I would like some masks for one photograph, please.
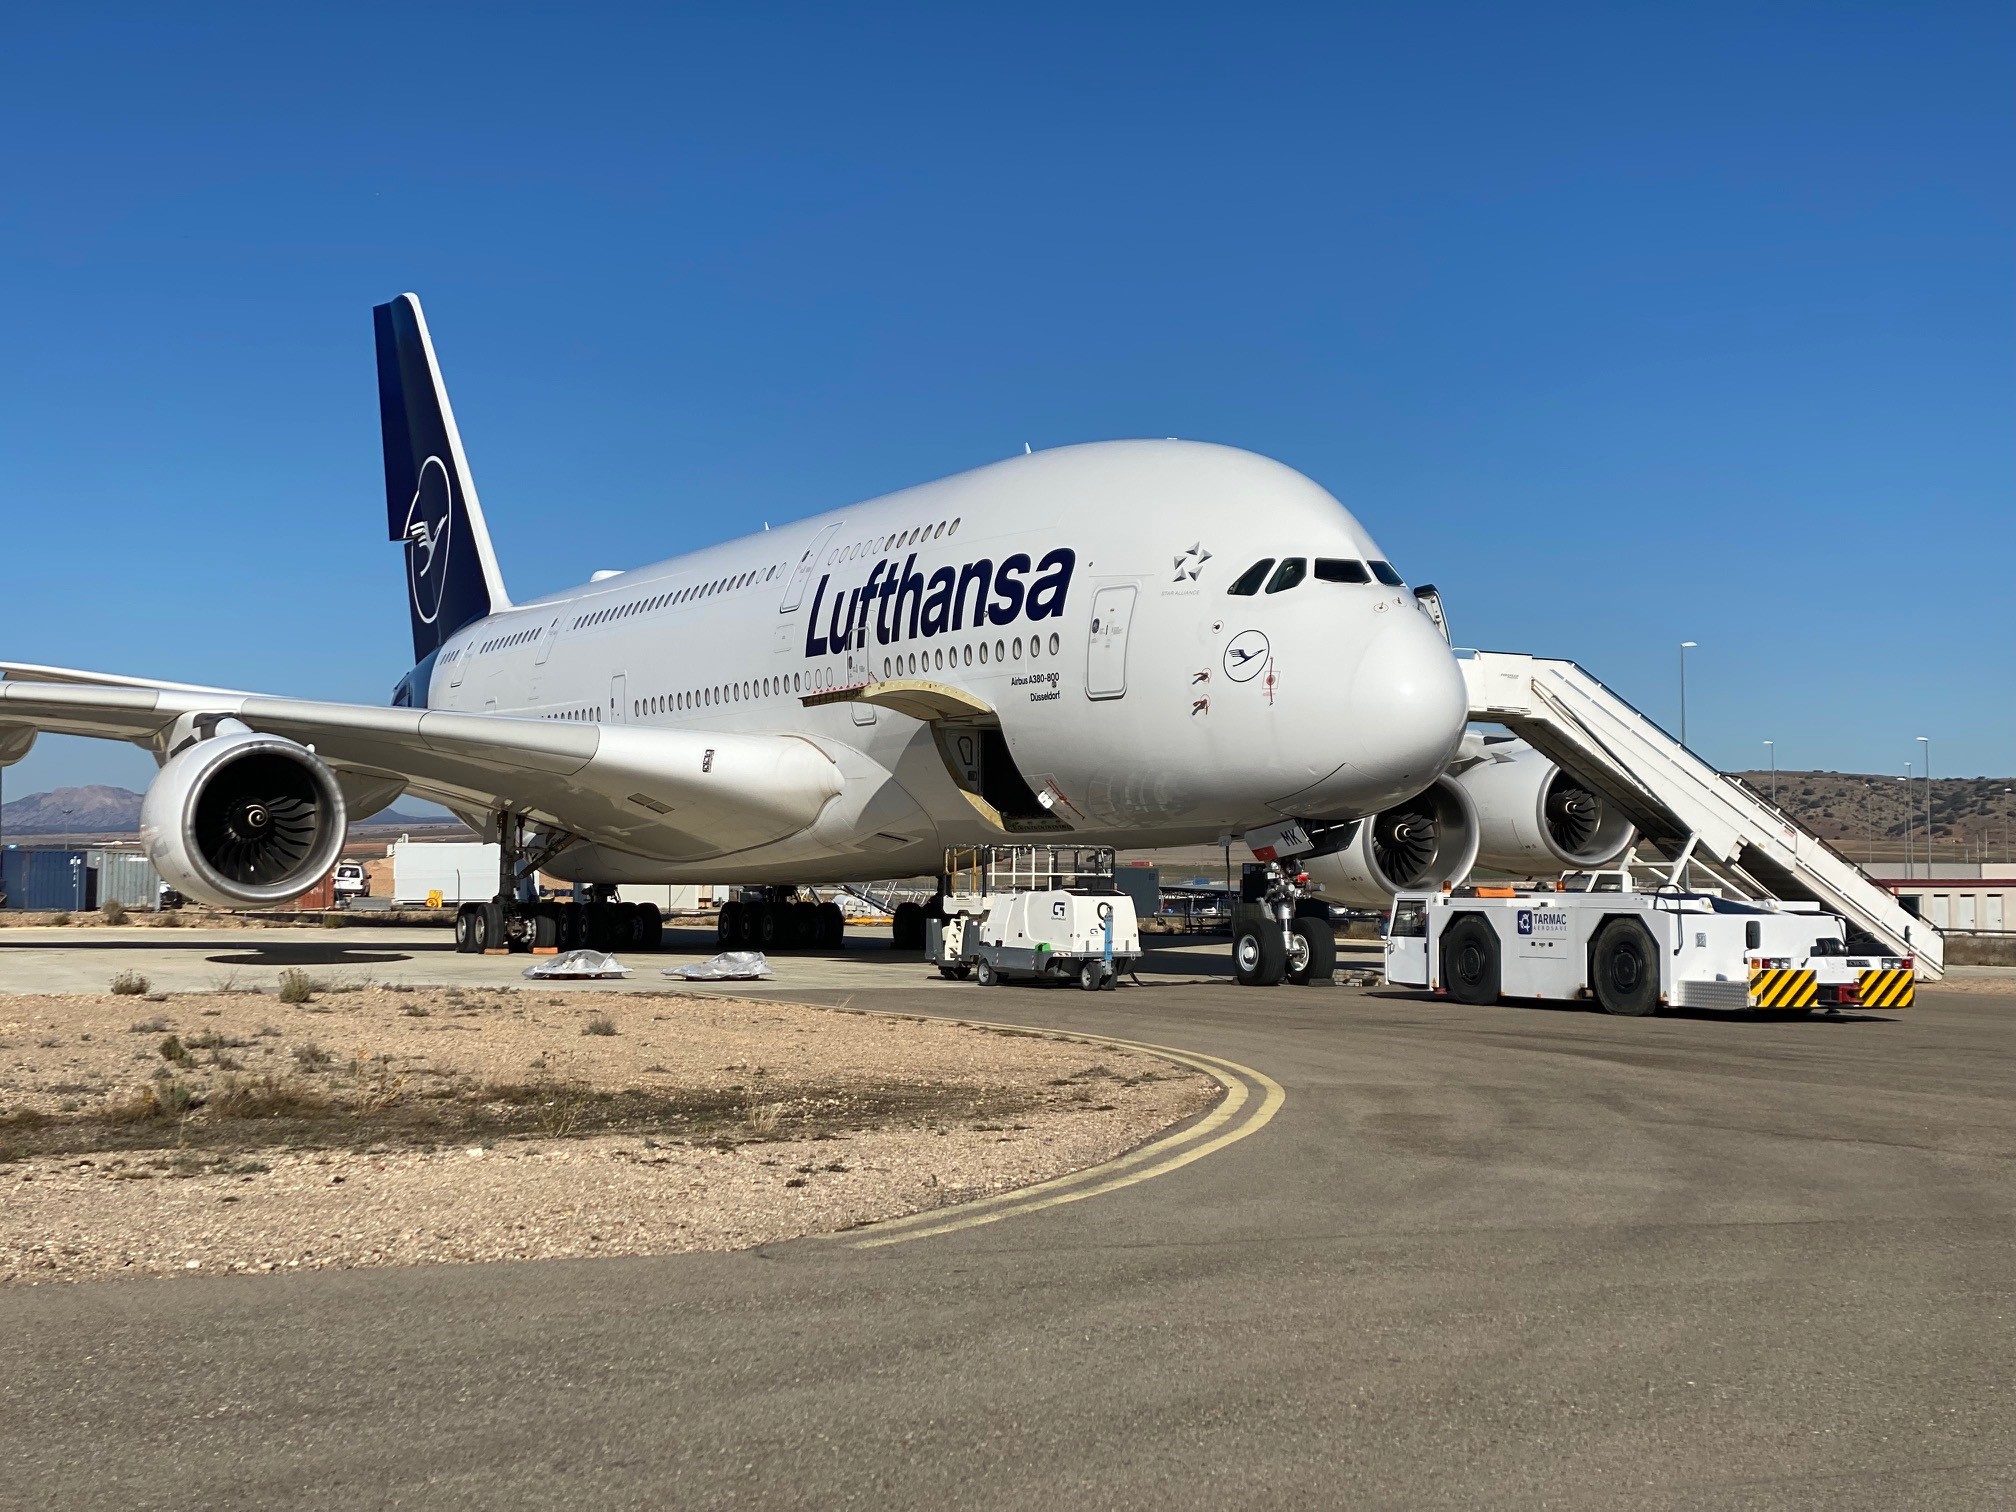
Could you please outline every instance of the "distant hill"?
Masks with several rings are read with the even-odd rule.
[[[65,788],[29,795],[0,806],[0,827],[6,839],[55,834],[120,834],[138,831],[142,794],[113,786],[93,785]]]
[[[1780,770],[1775,777],[1778,804],[1822,837],[1837,843],[1859,844],[1872,834],[1879,840],[1902,840],[1908,817],[1920,838],[1925,830],[1926,786],[1921,777],[1906,783],[1899,774],[1885,775]],[[1999,855],[2006,827],[2016,826],[2016,778],[1934,778],[1932,784],[1932,818],[1935,837],[1941,841],[1973,841]],[[1769,797],[1774,779],[1769,771],[1733,773],[1760,794]]]
[[[138,831],[142,795],[116,786],[94,785],[59,789],[30,795],[0,805],[0,839],[13,840],[52,835],[125,835]],[[420,828],[457,823],[446,811],[437,813],[404,811],[394,808],[369,817],[359,827]]]

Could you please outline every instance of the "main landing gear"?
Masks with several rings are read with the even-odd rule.
[[[843,942],[845,918],[837,904],[800,897],[794,887],[753,887],[740,889],[740,898],[721,904],[718,917],[718,939],[723,950],[760,950],[766,952],[795,948],[838,949]]]
[[[1335,933],[1323,903],[1307,898],[1305,873],[1290,874],[1275,862],[1249,870],[1242,889],[1242,901],[1235,917],[1233,952],[1236,978],[1241,986],[1274,986],[1286,981],[1298,985],[1332,981],[1336,959]]]
[[[536,898],[536,878],[539,870],[574,842],[570,835],[530,833],[522,816],[501,812],[497,817],[500,854],[499,892],[489,902],[461,904],[455,919],[455,949],[461,953],[557,953],[575,949],[653,951],[661,949],[663,921],[657,905],[615,902],[608,887],[577,888],[575,902],[563,903]]]

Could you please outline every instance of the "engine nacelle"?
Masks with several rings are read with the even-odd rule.
[[[228,720],[217,734],[185,748],[164,764],[142,800],[142,843],[163,879],[186,897],[223,909],[274,906],[298,897],[331,871],[340,853],[347,822],[344,801],[333,773],[311,750],[291,740],[257,733]]]
[[[1398,891],[1438,890],[1445,882],[1461,882],[1477,861],[1480,839],[1478,816],[1469,794],[1453,779],[1445,775],[1417,796],[1359,822],[1350,843],[1338,851],[1303,859],[1299,863],[1327,898],[1356,907],[1385,908]]]
[[[1477,860],[1482,867],[1517,877],[1539,877],[1563,870],[1604,866],[1618,859],[1637,837],[1635,827],[1592,787],[1524,743],[1509,743],[1456,777],[1474,803],[1482,834]]]

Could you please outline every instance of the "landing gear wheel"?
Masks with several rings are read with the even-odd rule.
[[[811,947],[819,943],[821,930],[817,905],[806,901],[798,901],[789,905],[789,916],[791,923],[791,935],[793,944],[800,947]]]
[[[582,942],[584,948],[606,953],[616,945],[614,911],[608,904],[588,903],[583,909]]]
[[[532,947],[536,950],[554,950],[558,948],[561,929],[561,920],[557,906],[541,903],[529,921]]]
[[[655,904],[645,903],[637,906],[639,948],[646,952],[658,952],[662,947],[663,923],[662,913]]]
[[[978,986],[985,988],[998,985],[1000,979],[996,968],[989,962],[982,960],[974,967],[974,978]]]
[[[746,906],[738,901],[728,901],[720,905],[717,918],[717,943],[724,950],[738,949],[742,942]]]
[[[1591,970],[1592,983],[1598,1002],[1605,1012],[1625,1016],[1649,1016],[1657,1011],[1659,1004],[1659,966],[1657,948],[1647,930],[1637,920],[1613,919],[1598,932],[1592,949]]]
[[[1105,974],[1102,963],[1094,960],[1088,960],[1081,963],[1078,972],[1078,983],[1082,990],[1093,992],[1100,991]]]
[[[577,903],[568,903],[560,907],[558,948],[565,952],[582,948],[584,935],[583,906]]]
[[[1288,945],[1287,979],[1298,986],[1333,981],[1336,961],[1336,942],[1334,930],[1327,919],[1310,916],[1296,917],[1292,929],[1292,944]]]
[[[896,950],[914,950],[922,948],[924,936],[924,909],[914,901],[897,904],[892,916],[892,948]]]
[[[458,908],[454,922],[454,947],[457,953],[480,953],[483,948],[480,937],[479,905],[464,902]]]
[[[1271,922],[1261,925],[1242,928],[1235,938],[1234,949],[1235,975],[1240,985],[1274,986],[1281,983],[1286,973],[1287,961],[1286,946],[1279,926]]]
[[[752,910],[753,933],[757,944],[764,952],[773,951],[779,947],[782,922],[778,905],[766,902],[753,905]]]
[[[845,926],[845,916],[838,904],[830,901],[817,905],[818,926],[816,932],[816,938],[819,945],[827,949],[840,949],[844,946]]]
[[[1453,1000],[1472,1005],[1488,1005],[1497,1003],[1501,990],[1501,971],[1499,945],[1496,933],[1486,921],[1470,914],[1452,923],[1444,933],[1442,941],[1441,977],[1444,986]]]
[[[485,952],[511,948],[507,934],[506,917],[503,905],[494,902],[478,905],[480,950]]]

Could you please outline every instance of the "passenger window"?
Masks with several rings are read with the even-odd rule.
[[[1351,584],[1368,584],[1372,578],[1364,563],[1355,560],[1317,558],[1314,564],[1314,576],[1320,581]]]
[[[1370,563],[1371,571],[1378,582],[1388,586],[1403,586],[1403,578],[1387,561],[1375,560]]]
[[[1251,596],[1257,594],[1276,560],[1270,557],[1261,560],[1253,565],[1228,588],[1228,594],[1236,596]]]
[[[1266,592],[1272,594],[1292,589],[1303,581],[1307,572],[1307,560],[1300,558],[1289,558],[1282,560],[1267,585]]]

